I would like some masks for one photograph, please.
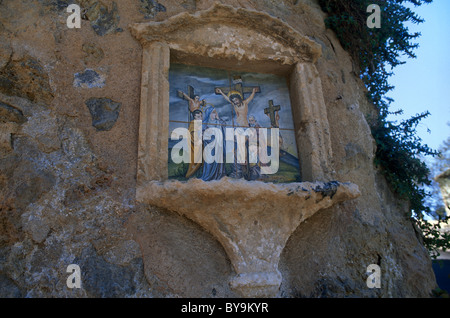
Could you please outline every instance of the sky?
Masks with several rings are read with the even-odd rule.
[[[412,9],[426,21],[420,24],[406,24],[411,32],[419,32],[423,35],[413,42],[420,45],[415,51],[416,59],[405,58],[406,64],[394,68],[394,74],[389,81],[396,88],[387,95],[395,100],[391,105],[391,111],[403,109],[404,115],[389,117],[395,120],[407,119],[417,114],[427,110],[432,114],[427,118],[422,120],[416,131],[426,145],[437,150],[450,135],[450,126],[446,124],[450,122],[450,82],[449,78],[450,72],[450,0],[435,0],[430,4],[426,4]]]

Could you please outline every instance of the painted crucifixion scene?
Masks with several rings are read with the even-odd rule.
[[[257,181],[279,183],[300,182],[301,180],[292,113],[286,78],[270,74],[238,72],[202,67],[177,64],[172,64],[169,73],[170,95],[169,118],[169,178],[184,181],[195,178],[205,181],[219,180],[224,177]]]

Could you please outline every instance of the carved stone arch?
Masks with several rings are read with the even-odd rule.
[[[300,62],[315,63],[321,54],[321,46],[300,33],[284,22],[265,13],[242,8],[236,8],[226,5],[216,4],[209,9],[192,14],[185,12],[172,17],[163,22],[154,22],[134,24],[130,27],[133,34],[143,45],[153,42],[160,42],[167,43],[171,52],[171,60],[201,60],[202,65],[208,64],[208,60],[213,60],[214,66],[222,64],[228,68],[232,67],[237,68],[245,66],[246,69],[250,68],[272,72],[280,73],[280,66],[285,73],[292,65]],[[235,62],[230,65],[229,60]]]

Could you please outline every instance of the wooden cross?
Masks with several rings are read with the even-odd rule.
[[[220,89],[226,95],[231,91],[233,90],[239,92],[242,96],[244,99],[244,94],[250,94],[252,93],[254,88],[256,88],[256,93],[260,93],[261,91],[260,87],[258,86],[252,86],[244,87],[243,84],[242,78],[239,76],[234,76],[233,79],[233,83],[234,87],[217,87],[215,88],[215,92],[216,96],[221,94],[217,91]]]
[[[192,86],[188,85],[188,91],[186,95],[187,95],[192,99],[194,99],[195,94],[195,90]],[[179,97],[186,100],[186,99],[182,93],[180,92],[178,92],[178,97]]]
[[[278,128],[277,126],[275,114],[278,110],[279,112],[281,108],[282,107],[278,105],[274,107],[273,100],[270,100],[269,103],[269,107],[264,109],[264,113],[270,117],[272,127]]]

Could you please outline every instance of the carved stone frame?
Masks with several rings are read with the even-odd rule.
[[[283,75],[289,78],[292,109],[300,164],[302,181],[328,181],[332,179],[332,154],[325,103],[323,98],[320,78],[314,64],[321,55],[320,45],[304,36],[285,23],[264,13],[245,9],[236,9],[229,6],[217,4],[210,9],[193,14],[183,13],[173,17],[164,22],[154,22],[135,24],[131,26],[132,33],[141,43],[143,48],[138,160],[138,186],[150,181],[163,181],[168,179],[168,144],[169,89],[168,76],[170,63],[176,62],[239,70],[263,72]]]
[[[282,278],[278,268],[279,257],[289,237],[299,224],[318,211],[343,201],[360,196],[356,185],[333,181],[332,154],[328,120],[319,74],[314,64],[321,55],[321,46],[303,35],[282,21],[262,12],[218,4],[209,9],[192,14],[182,13],[161,22],[140,23],[131,25],[131,32],[141,42],[143,49],[136,197],[138,201],[166,208],[194,220],[218,239],[229,256],[237,275],[229,281],[232,289],[246,297],[273,297],[277,294]],[[190,64],[241,71],[278,74],[288,78],[293,118],[302,178],[304,182],[291,184],[267,184],[256,181],[251,182],[226,178],[219,181],[205,182],[196,179],[186,182],[168,181],[169,83],[168,79],[170,63]],[[258,231],[248,231],[254,224],[258,224]]]

